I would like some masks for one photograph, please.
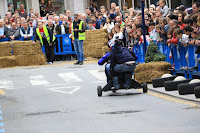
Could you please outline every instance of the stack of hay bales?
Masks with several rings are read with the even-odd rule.
[[[87,30],[86,33],[86,40],[84,42],[83,48],[84,52],[84,56],[87,57],[91,57],[95,58],[97,57],[101,57],[109,50],[107,46],[108,38],[107,30],[99,29],[101,30]]]
[[[171,67],[171,64],[166,62],[154,62],[152,63],[145,63],[138,65],[137,66],[134,73],[135,77],[136,80],[140,83],[146,82],[151,83],[153,79],[158,78],[159,78],[163,75],[170,72],[169,71],[168,69]]]
[[[34,46],[32,43],[32,41],[13,41],[13,55],[17,56],[16,57],[16,66],[22,66],[39,65],[45,65],[46,61],[46,57],[42,51],[41,47],[38,41]]]
[[[9,67],[11,67],[15,66],[15,58],[16,60],[15,56],[12,55],[12,43],[10,42],[1,42],[0,45],[0,68]]]

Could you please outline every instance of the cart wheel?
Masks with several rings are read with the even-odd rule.
[[[143,93],[147,93],[148,89],[147,84],[145,81],[143,84]]]
[[[103,87],[99,86],[97,88],[97,93],[100,98],[102,95],[102,88]]]

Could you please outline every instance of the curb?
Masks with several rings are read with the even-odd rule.
[[[182,96],[177,96],[170,94],[159,91],[149,88],[148,89],[148,90],[158,93],[169,96],[180,99],[192,102],[195,102],[200,103],[200,101],[191,99],[190,98],[180,97]]]

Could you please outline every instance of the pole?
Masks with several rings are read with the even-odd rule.
[[[144,53],[143,54],[143,58],[144,60],[144,55],[145,57],[147,43],[146,42],[146,33],[145,28],[146,28],[145,24],[144,13],[144,0],[141,0],[142,14],[142,20],[143,34],[144,41],[143,50]]]

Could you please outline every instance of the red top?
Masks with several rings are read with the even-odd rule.
[[[20,10],[22,14],[24,14],[24,10]]]

